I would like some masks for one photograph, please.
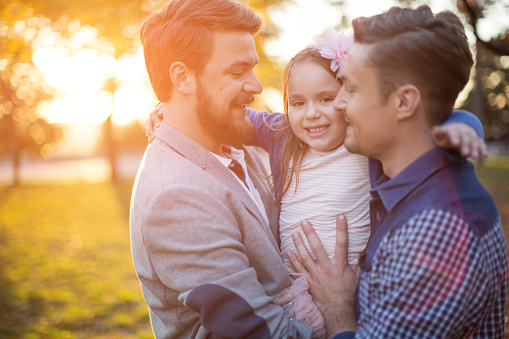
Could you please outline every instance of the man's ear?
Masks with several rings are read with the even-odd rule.
[[[397,111],[397,119],[402,120],[407,119],[413,116],[416,112],[421,102],[421,93],[419,89],[414,85],[410,84],[406,84],[396,89],[395,102],[396,107]]]
[[[184,94],[191,94],[194,88],[194,72],[189,69],[184,63],[179,61],[173,63],[170,67],[169,71],[169,75],[171,79],[174,89]]]

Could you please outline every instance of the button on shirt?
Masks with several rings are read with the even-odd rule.
[[[458,154],[437,149],[433,149],[418,159],[394,178],[390,179],[384,175],[377,179],[375,188],[371,191],[372,199],[370,203],[372,232],[365,253],[358,262],[361,269],[356,299],[356,306],[358,327],[356,332],[347,332],[336,335],[334,339],[347,338],[504,338],[504,310],[508,284],[507,253],[499,216],[491,197],[478,181],[472,164]]]

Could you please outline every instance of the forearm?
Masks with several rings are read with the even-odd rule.
[[[276,128],[274,126],[279,124],[282,120],[282,113],[277,113],[259,112],[248,108],[247,113],[249,119],[253,125],[254,128],[252,136],[246,145],[258,146],[270,153],[275,145],[276,137]]]

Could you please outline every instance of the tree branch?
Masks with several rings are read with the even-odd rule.
[[[492,40],[487,42],[480,38],[477,31],[477,19],[482,17],[482,10],[477,7],[471,7],[467,0],[460,0],[464,6],[467,12],[469,22],[473,29],[473,32],[477,40],[482,46],[498,55],[509,55],[509,43],[503,42],[505,41],[501,39],[495,40],[500,43],[496,43]]]

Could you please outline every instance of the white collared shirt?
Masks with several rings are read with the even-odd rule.
[[[267,224],[269,224],[267,213],[259,193],[255,187],[248,173],[243,151],[236,149],[232,147],[228,147],[231,151],[231,158],[227,158],[223,157],[211,152],[229,171],[235,178],[245,190],[259,209]],[[233,159],[238,161],[244,171],[246,184],[235,174],[230,170],[229,166]]]

